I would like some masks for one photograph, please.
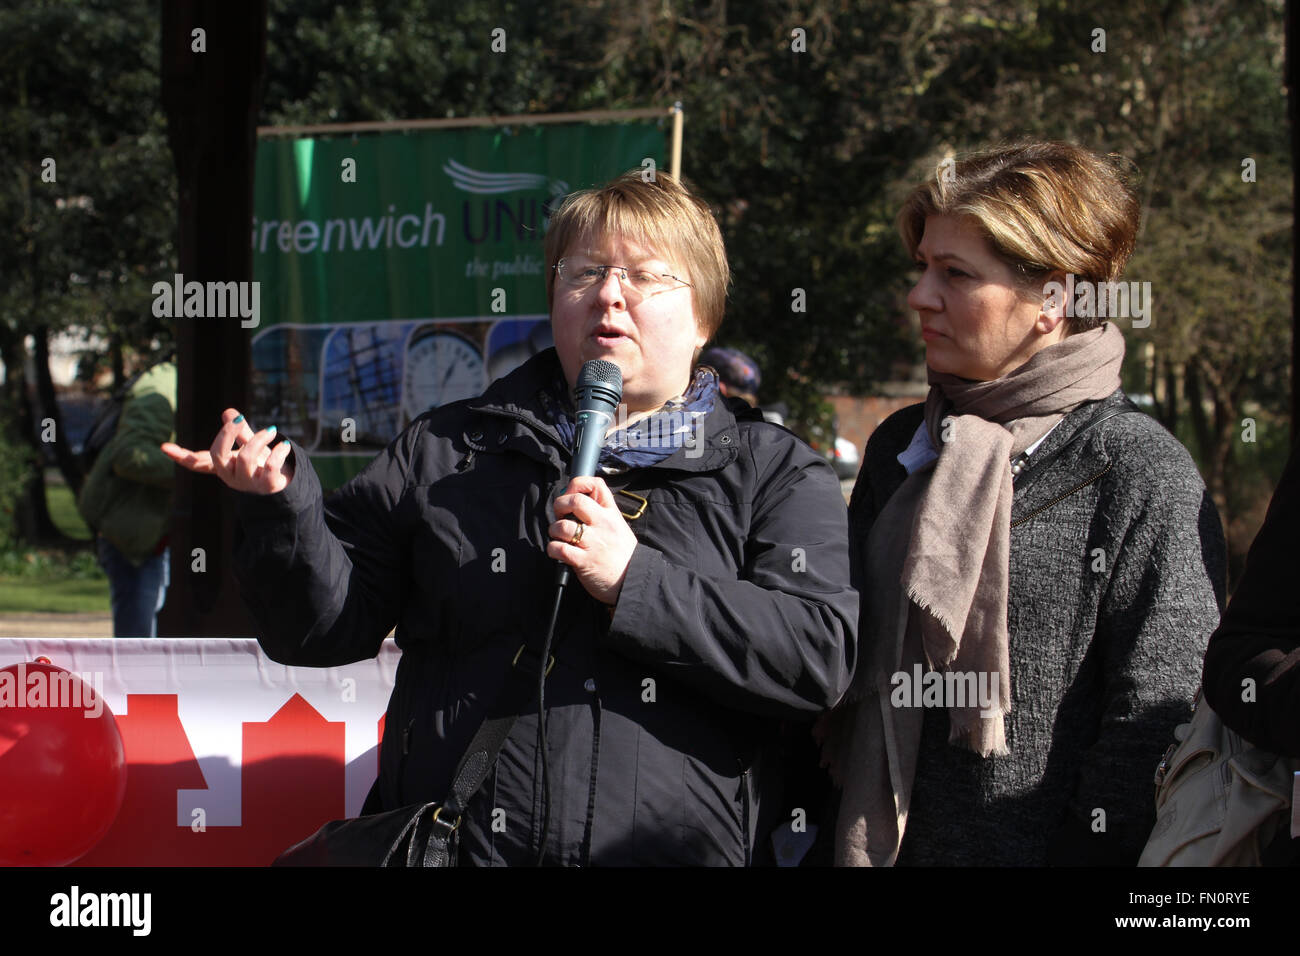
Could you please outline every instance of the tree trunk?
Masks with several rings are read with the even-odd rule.
[[[24,337],[4,323],[0,321],[0,358],[3,362],[6,371],[3,389],[3,409],[16,409],[20,408],[24,380],[23,357],[25,349]]]
[[[267,0],[231,4],[228,0],[170,0],[162,5],[161,30],[162,97],[178,180],[179,215],[178,268],[187,281],[252,281],[252,258],[248,232],[253,212],[253,172],[266,42]],[[159,622],[160,636],[252,636],[257,632],[238,594],[232,574],[234,504],[219,480],[177,467],[172,529],[170,533],[172,582]],[[246,408],[250,362],[249,336],[238,320],[176,318],[178,384],[177,442],[184,447],[207,449],[220,425],[224,407]],[[207,52],[195,52],[192,30],[205,30]],[[206,567],[202,573],[193,570],[195,549],[203,550]]]
[[[1285,47],[1284,82],[1287,88],[1288,114],[1291,128],[1293,183],[1293,196],[1300,193],[1300,164],[1295,161],[1300,154],[1300,117],[1297,116],[1294,51],[1291,43],[1295,22],[1295,8],[1293,0],[1287,0],[1285,8]],[[1300,254],[1300,218],[1293,217],[1292,319],[1293,325],[1291,383],[1291,434],[1293,446],[1300,433],[1300,389],[1296,386],[1300,381],[1300,292],[1296,288],[1295,281],[1297,277],[1296,256]]]
[[[1216,446],[1216,468],[1222,475],[1221,483],[1222,505],[1218,501],[1228,547],[1227,587],[1230,595],[1244,569],[1247,541],[1234,548],[1237,539],[1233,525],[1237,517],[1236,508],[1238,497],[1236,450],[1240,439],[1240,402],[1236,390],[1216,385],[1211,388],[1214,406]]]
[[[1180,390],[1178,386],[1179,377],[1174,364],[1170,362],[1160,362],[1163,367],[1162,388],[1164,399],[1161,411],[1161,423],[1172,433],[1176,434],[1179,417]]]
[[[23,500],[15,507],[15,516],[19,538],[29,544],[36,546],[54,546],[67,547],[74,542],[63,534],[53,522],[48,510],[45,493],[44,468],[46,464],[43,444],[38,437],[38,424],[34,407],[25,382],[25,374],[20,372],[18,377],[21,390],[20,412],[18,426],[25,442],[33,447],[35,452],[35,461],[30,471]]]
[[[65,535],[54,523],[50,515],[46,499],[46,487],[43,466],[32,469],[22,502],[16,508],[19,534],[22,540],[33,546],[71,550],[79,547],[80,543]]]
[[[1211,469],[1213,439],[1211,425],[1205,410],[1205,399],[1203,389],[1203,379],[1197,358],[1186,365],[1184,376],[1185,394],[1187,401],[1189,418],[1196,444],[1197,457],[1206,471]],[[1209,484],[1209,474],[1204,476]]]
[[[1238,444],[1241,440],[1241,394],[1243,383],[1240,378],[1229,378],[1203,357],[1189,367],[1188,384],[1190,398],[1194,381],[1201,422],[1198,426],[1198,442],[1202,443],[1202,473],[1221,518],[1228,545],[1228,587],[1230,592],[1244,568],[1245,552],[1248,542],[1242,541],[1234,528],[1238,498],[1236,454]],[[1202,398],[1206,394],[1212,409],[1207,421]]]
[[[119,334],[114,333],[110,339],[109,350],[110,363],[113,379],[112,386],[114,390],[119,389],[126,379],[122,342]]]
[[[51,444],[58,467],[73,494],[78,494],[85,476],[71,449],[71,443],[64,427],[49,367],[48,329],[39,325],[33,332],[34,344],[34,364],[40,408],[44,418],[52,420],[55,439]]]
[[[1169,423],[1170,411],[1168,404],[1168,391],[1163,375],[1163,365],[1159,358],[1153,353],[1150,357],[1148,373],[1149,381],[1149,387],[1152,398],[1154,415],[1166,428],[1172,429]]]

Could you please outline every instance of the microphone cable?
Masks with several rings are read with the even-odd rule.
[[[545,681],[547,674],[547,663],[549,659],[559,612],[569,575],[562,575],[558,583],[541,656],[538,677],[538,722],[537,745],[540,752],[542,771],[543,797],[543,820],[539,840],[535,866],[542,866],[549,829],[551,805],[547,732],[545,722],[544,697]]]

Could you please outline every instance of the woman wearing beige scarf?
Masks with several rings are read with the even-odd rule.
[[[926,402],[892,415],[871,437],[850,508],[862,601],[862,653],[852,689],[824,724],[826,756],[842,789],[834,855],[844,865],[1134,863],[1151,824],[1151,772],[1195,688],[1201,656],[1220,604],[1225,550],[1217,516],[1187,451],[1151,418],[1134,412],[1119,387],[1125,339],[1117,324],[1096,318],[1097,291],[1104,300],[1133,250],[1138,208],[1118,163],[1075,145],[1044,142],[1000,149],[945,166],[912,193],[899,216],[900,232],[921,273],[907,300],[920,318],[931,388]],[[1138,284],[1127,311],[1151,306]]]

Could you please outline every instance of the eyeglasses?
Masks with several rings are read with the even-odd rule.
[[[553,267],[558,280],[566,288],[576,291],[586,291],[605,282],[613,269],[624,291],[641,299],[680,287],[691,287],[690,283],[672,274],[660,273],[624,266],[595,264],[583,258],[561,258]]]

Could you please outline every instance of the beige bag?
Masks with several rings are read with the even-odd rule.
[[[1139,861],[1139,866],[1259,866],[1262,853],[1282,827],[1288,827],[1294,775],[1300,767],[1300,761],[1262,751],[1225,726],[1198,691],[1191,722],[1175,729],[1176,743],[1172,745],[1156,771],[1156,823]]]

